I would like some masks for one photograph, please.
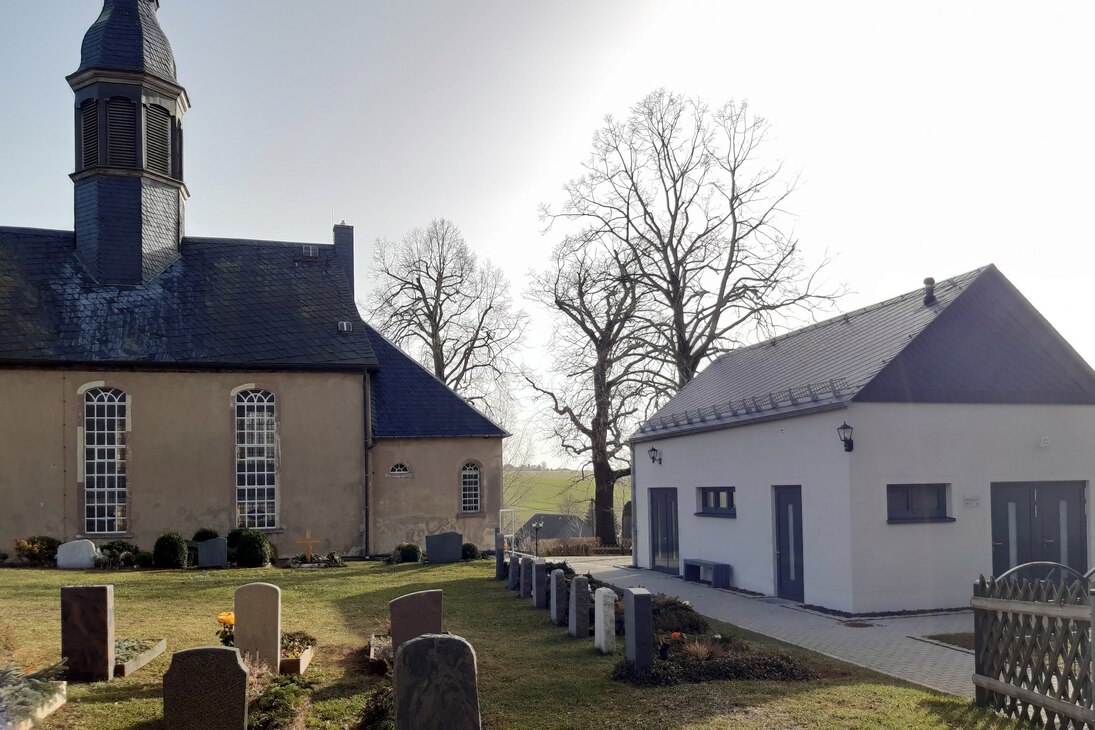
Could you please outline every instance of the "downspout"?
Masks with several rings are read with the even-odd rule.
[[[637,527],[637,506],[636,497],[637,463],[635,457],[635,445],[633,441],[630,446],[631,456],[631,476],[630,480],[632,515],[631,535],[632,536],[631,563],[631,568],[638,568],[637,559],[637,536],[638,532]]]
[[[363,425],[364,429],[363,448],[364,477],[362,485],[362,497],[363,503],[362,528],[364,535],[364,542],[363,549],[365,558],[372,554],[371,545],[371,518],[369,501],[371,476],[370,451],[372,447],[371,380],[368,369],[365,369],[363,377]]]

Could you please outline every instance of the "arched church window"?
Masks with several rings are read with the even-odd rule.
[[[107,101],[107,128],[109,165],[113,167],[136,167],[137,163],[136,154],[136,105],[130,100],[123,97],[113,97]]]
[[[245,390],[235,395],[236,449],[236,484],[237,526],[248,528],[273,528],[277,526],[277,458],[276,405],[274,393],[262,390]]]
[[[461,472],[461,512],[480,512],[480,466],[473,462],[468,462],[463,465]]]
[[[124,392],[115,388],[94,388],[84,392],[84,490],[85,532],[89,534],[122,533],[128,531],[127,436],[127,398]]]
[[[169,111],[158,105],[147,105],[146,110],[146,156],[148,169],[166,176],[171,176],[171,141],[172,119]]]

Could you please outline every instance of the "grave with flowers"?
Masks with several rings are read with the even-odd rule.
[[[215,635],[223,646],[239,648],[244,656],[252,656],[256,661],[265,663],[273,670],[272,647],[277,645],[277,673],[287,675],[304,675],[313,660],[318,643],[316,637],[304,631],[282,632],[280,624],[280,591],[269,591],[276,586],[266,584],[249,584],[238,590],[249,589],[257,595],[244,595],[244,617],[258,616],[252,623],[252,630],[246,633],[242,641],[237,638],[237,611],[225,611],[217,615],[217,622],[221,625]],[[242,604],[237,590],[237,608]],[[266,588],[256,591],[252,589],[261,586]]]

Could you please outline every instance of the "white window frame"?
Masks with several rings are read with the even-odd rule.
[[[461,513],[476,513],[481,511],[481,468],[477,463],[470,461],[464,463],[461,469]]]
[[[413,474],[405,462],[397,462],[391,466],[388,472],[388,476],[399,478],[411,477]]]
[[[279,489],[277,419],[276,397],[272,392],[260,389],[247,389],[235,393],[233,400],[233,413],[235,425],[235,485],[236,523],[238,527],[258,529],[278,528],[278,493]]]
[[[127,394],[118,388],[94,387],[83,392],[83,477],[84,533],[100,535],[127,533],[129,528],[129,508],[127,472],[129,406]]]

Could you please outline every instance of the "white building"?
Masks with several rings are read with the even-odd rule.
[[[853,613],[968,606],[973,580],[1033,560],[1057,561],[1086,572],[1093,534],[1086,511],[1087,486],[1095,477],[1095,372],[993,265],[913,292],[722,356],[684,388],[632,437],[635,564],[679,574],[686,558],[731,564],[736,587]],[[845,445],[837,429],[846,423],[854,429]]]

